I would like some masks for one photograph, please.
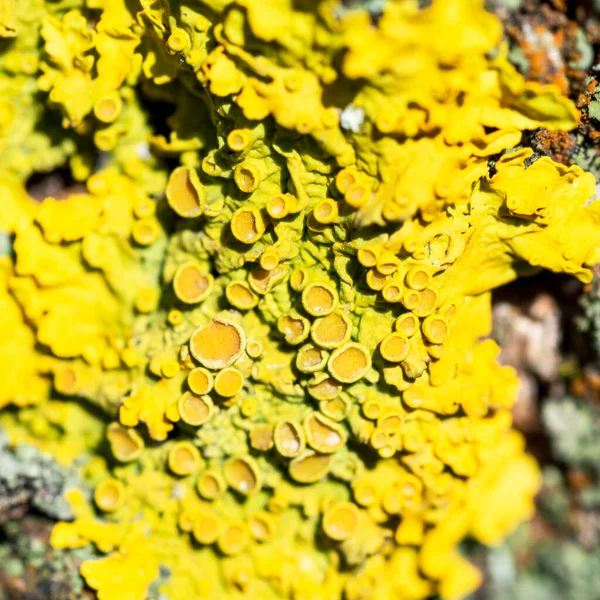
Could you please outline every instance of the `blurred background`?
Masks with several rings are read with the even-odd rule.
[[[526,436],[529,450],[538,459],[543,471],[543,488],[537,500],[538,511],[533,521],[520,527],[502,546],[492,549],[472,546],[464,548],[485,572],[485,584],[472,600],[547,600],[557,598],[564,600],[600,600],[600,273],[597,269],[594,281],[585,286],[566,278],[543,274],[499,290],[494,297],[494,336],[503,348],[501,360],[517,369],[521,383],[519,397],[513,411],[515,424]],[[539,155],[547,155],[565,164],[577,164],[600,178],[600,5],[598,0],[585,2],[511,0],[490,2],[489,7],[504,20],[510,60],[530,79],[557,85],[575,101],[582,114],[579,126],[574,132],[556,134],[541,129],[532,133],[528,142]]]

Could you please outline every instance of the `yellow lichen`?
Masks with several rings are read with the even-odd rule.
[[[600,212],[591,175],[519,148],[523,131],[535,128],[570,129],[578,112],[555,88],[529,83],[508,63],[499,21],[476,0],[437,0],[423,9],[413,0],[388,0],[376,24],[363,9],[342,10],[334,1],[129,2],[118,0],[58,3],[27,0],[6,16],[0,7],[0,36],[15,38],[0,54],[0,186],[5,204],[0,228],[12,236],[12,251],[0,262],[1,406],[15,405],[0,418],[12,442],[30,442],[79,469],[83,484],[94,490],[92,505],[78,490],[69,492],[75,520],[56,524],[50,541],[57,549],[92,544],[107,557],[83,563],[81,573],[102,600],[142,600],[164,566],[159,592],[169,598],[424,599],[436,593],[447,599],[465,596],[479,584],[480,574],[459,554],[458,545],[466,536],[494,545],[532,512],[540,474],[511,425],[510,408],[516,395],[516,374],[497,363],[498,347],[491,339],[491,289],[544,267],[589,281],[592,265],[599,261]],[[22,187],[31,172],[52,169],[68,161],[74,179],[88,186],[35,204]],[[53,146],[53,136],[23,140],[57,109],[62,117],[61,145]],[[156,100],[174,106],[163,135],[146,113]],[[164,157],[180,162],[167,177]],[[47,107],[37,106],[33,90],[47,98]],[[90,403],[105,413],[105,421],[86,408]]]

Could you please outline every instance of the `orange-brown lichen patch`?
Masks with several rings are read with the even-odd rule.
[[[575,135],[569,132],[559,131],[552,131],[542,128],[537,130],[532,134],[531,143],[533,148],[538,152],[546,156],[550,156],[554,160],[563,164],[568,164],[570,159],[577,148],[576,139]]]
[[[509,24],[507,31],[509,38],[518,45],[528,65],[527,77],[532,80],[556,85],[563,94],[569,94],[571,86],[579,86],[584,75],[570,66],[581,58],[579,51],[580,45],[578,41],[579,24],[567,17],[565,8],[561,2],[554,2],[553,6],[532,4],[514,16],[516,23]]]

